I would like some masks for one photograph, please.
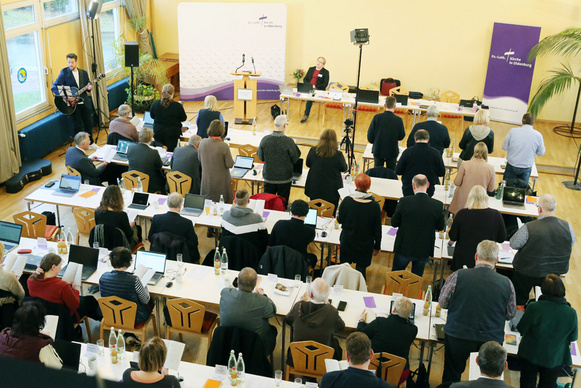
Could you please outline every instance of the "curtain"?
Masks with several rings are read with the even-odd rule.
[[[146,17],[147,7],[147,0],[123,0],[123,4],[126,8],[130,19],[141,17]]]
[[[100,23],[100,18],[91,20],[86,17],[86,12],[87,6],[90,0],[81,0],[79,3],[79,10],[81,25],[82,38],[84,42],[84,58],[88,73],[91,80],[95,78],[91,68],[92,63],[97,63],[97,75],[105,72],[102,45]],[[105,79],[97,82],[99,90],[99,104],[97,104],[97,96],[95,84],[93,84],[93,88],[91,92],[95,110],[99,105],[100,111],[98,113],[101,123],[105,124],[109,122],[109,113],[107,89]],[[93,34],[95,45],[95,58],[93,61]]]
[[[8,57],[6,40],[2,15],[0,15],[0,182],[4,182],[9,179],[15,174],[19,172],[21,164],[19,144],[16,123],[15,110]]]

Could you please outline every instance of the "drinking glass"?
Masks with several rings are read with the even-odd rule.
[[[178,253],[176,257],[177,257],[177,262],[181,264],[182,262],[183,264],[183,255],[180,253]]]
[[[99,348],[99,355],[104,355],[104,340],[102,339],[98,339],[97,342],[97,344]]]
[[[300,286],[301,280],[301,276],[300,274],[296,274],[294,280],[295,278],[295,286],[298,287]]]
[[[95,249],[99,249],[99,243],[96,241],[94,241],[93,244],[93,248]]]
[[[302,378],[298,377],[294,379],[295,384],[303,385],[302,384]]]
[[[275,384],[278,388],[280,386],[282,382],[282,378],[283,374],[282,370],[276,370],[275,373]]]

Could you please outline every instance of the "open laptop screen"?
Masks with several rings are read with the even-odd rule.
[[[81,183],[81,177],[70,175],[63,174],[61,177],[60,183],[59,187],[62,189],[69,190],[73,190],[78,191],[80,187]]]
[[[132,202],[133,204],[142,205],[147,205],[148,201],[149,195],[150,194],[146,193],[135,192],[133,196],[133,200]]]
[[[77,245],[72,244],[70,247],[69,257],[69,261],[81,264],[86,267],[97,267],[99,254],[100,253],[99,249]]]
[[[127,154],[128,149],[131,144],[135,144],[134,143],[124,140],[119,140],[117,147],[117,152],[121,153],[122,154]]]
[[[375,90],[371,90],[361,89],[360,88],[358,96],[358,100],[359,102],[372,103],[378,103],[379,99],[379,91]]]
[[[239,168],[251,169],[253,168],[254,158],[252,157],[242,156],[238,155],[235,162],[234,167]]]
[[[156,272],[163,273],[165,272],[166,259],[166,255],[161,253],[148,252],[144,251],[137,251],[136,258],[136,266],[139,264],[152,269]]]
[[[19,224],[12,223],[4,221],[0,221],[0,241],[4,241],[11,242],[17,244],[19,243],[23,226]]]
[[[308,83],[298,83],[297,86],[297,91],[300,93],[310,93],[312,92],[314,87],[312,84]]]
[[[154,120],[152,119],[149,111],[145,111],[144,114],[144,125],[146,125],[153,126],[154,122]]]
[[[184,204],[184,208],[188,208],[203,209],[205,204],[205,198],[207,198],[203,195],[194,194],[186,193],[185,195]]]
[[[317,221],[317,209],[314,209],[310,208],[304,222],[305,225],[309,225],[315,227],[316,227]]]

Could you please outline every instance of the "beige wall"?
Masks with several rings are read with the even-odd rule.
[[[430,88],[455,91],[465,98],[483,94],[493,23],[498,22],[542,26],[541,38],[559,32],[568,26],[581,26],[581,3],[577,0],[489,0],[484,2],[451,0],[424,1],[363,0],[358,2],[347,0],[288,0],[282,1],[244,0],[249,3],[268,2],[281,2],[287,4],[287,37],[286,64],[287,82],[291,81],[290,72],[297,68],[305,69],[313,65],[317,56],[325,56],[332,80],[356,84],[359,49],[350,43],[349,32],[355,28],[369,27],[371,44],[363,47],[361,84],[378,83],[380,79],[390,76],[400,79],[407,89],[427,93]],[[149,0],[152,4],[152,28],[158,53],[178,52],[177,5],[185,0]],[[552,100],[543,111],[540,118],[561,121],[571,121],[576,93],[570,92]],[[548,69],[558,66],[562,59],[543,58],[537,61],[532,90],[533,94]],[[575,68],[581,73],[578,56]],[[210,31],[207,36],[197,39],[211,39]]]

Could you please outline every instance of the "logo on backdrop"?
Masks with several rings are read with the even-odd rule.
[[[27,73],[26,69],[22,68],[20,68],[17,73],[17,78],[18,82],[22,84],[23,83],[27,80]]]
[[[532,68],[532,63],[527,62],[526,60],[522,60],[522,58],[513,56],[516,52],[511,49],[508,50],[501,55],[499,55],[491,54],[491,59],[498,60],[502,60],[509,64],[509,65],[518,66],[522,66],[530,68]]]
[[[264,15],[264,13],[257,19],[259,20],[250,20],[249,19],[248,24],[253,25],[259,25],[264,28],[283,28],[283,24],[277,24],[276,22],[268,20],[268,16]]]

